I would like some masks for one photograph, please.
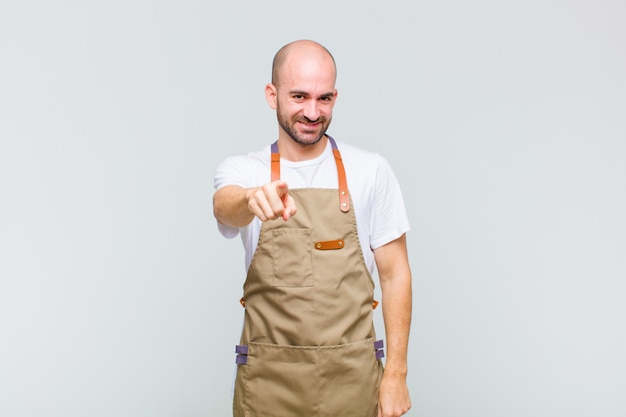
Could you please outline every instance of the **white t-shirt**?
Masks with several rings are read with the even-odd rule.
[[[341,142],[336,142],[346,170],[347,183],[356,217],[358,235],[366,263],[370,273],[374,274],[375,262],[372,250],[391,242],[406,233],[410,228],[399,184],[387,161],[378,154],[366,151]],[[261,150],[244,156],[229,157],[218,166],[214,181],[215,190],[228,185],[236,185],[247,188],[260,186],[270,181],[270,146],[268,145]],[[306,161],[294,162],[281,159],[281,179],[287,182],[289,189],[306,188],[338,188],[337,169],[329,141],[325,150],[319,157]],[[233,238],[240,233],[246,253],[245,260],[247,270],[257,246],[262,222],[256,217],[249,225],[239,228],[218,224],[220,232],[227,238]]]

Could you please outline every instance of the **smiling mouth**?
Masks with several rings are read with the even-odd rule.
[[[321,125],[321,123],[320,121],[312,122],[302,121],[298,121],[304,128],[313,129],[315,129]]]

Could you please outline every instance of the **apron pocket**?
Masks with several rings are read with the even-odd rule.
[[[243,375],[245,379],[246,415],[253,416],[291,417],[298,416],[317,416],[318,388],[317,352],[310,349],[276,345],[249,343],[248,363],[240,368],[246,368]]]
[[[281,228],[272,231],[273,285],[276,287],[308,287],[313,286],[313,276],[312,251],[313,243],[311,237],[311,229],[301,228]]]
[[[377,415],[378,394],[382,372],[382,362],[376,359],[373,338],[360,342],[334,346],[309,347],[273,345],[269,344],[249,343],[248,360],[247,365],[239,365],[238,388],[242,390],[241,396],[236,395],[235,402],[240,401],[239,407],[245,409],[245,416],[298,417],[302,416],[329,417],[368,417]]]
[[[378,396],[383,369],[381,361],[376,359],[373,338],[360,342],[326,348],[320,358],[320,404],[319,417],[326,417],[375,417],[378,413]]]

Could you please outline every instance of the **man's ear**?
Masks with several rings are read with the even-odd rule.
[[[275,110],[277,107],[277,90],[275,86],[273,84],[269,83],[270,84],[267,84],[265,88],[265,92],[266,100],[270,107]]]

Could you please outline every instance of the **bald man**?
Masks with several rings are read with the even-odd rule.
[[[278,117],[278,138],[274,143],[247,155],[227,158],[217,169],[215,177],[214,212],[220,232],[228,239],[240,235],[245,248],[247,273],[240,302],[245,309],[242,336],[235,350],[237,367],[233,406],[234,417],[266,416],[391,417],[405,414],[411,405],[406,382],[408,341],[411,316],[411,277],[405,238],[409,225],[399,185],[386,160],[381,156],[335,140],[327,132],[337,98],[335,61],[328,50],[316,42],[301,40],[285,45],[274,57],[271,83],[265,87],[266,100]],[[373,275],[376,267],[378,271],[387,344],[376,338],[372,317],[375,308]],[[381,363],[386,350],[385,369]]]

